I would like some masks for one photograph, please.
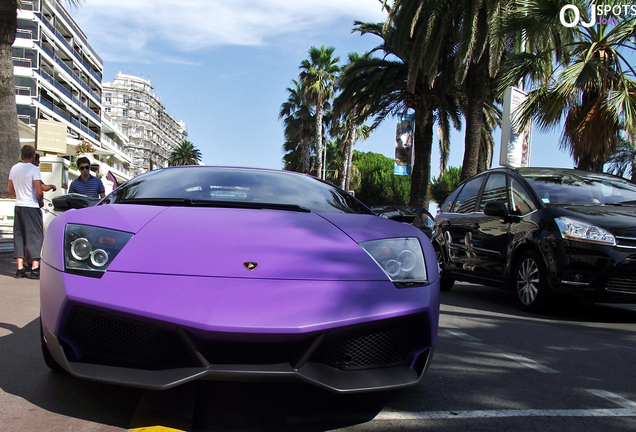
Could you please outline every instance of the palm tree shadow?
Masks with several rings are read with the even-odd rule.
[[[53,372],[45,364],[41,354],[40,341],[39,319],[35,319],[23,328],[0,321],[0,329],[9,330],[10,334],[0,337],[0,373],[0,388],[8,394],[19,397],[44,410],[64,416],[117,427],[127,428],[142,390],[80,380],[62,372]]]

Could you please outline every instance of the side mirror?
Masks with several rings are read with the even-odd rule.
[[[69,209],[79,209],[93,206],[97,204],[100,200],[99,198],[94,198],[88,197],[84,195],[71,193],[73,194],[62,195],[52,199],[54,210],[59,211],[65,211]]]
[[[504,219],[508,218],[508,213],[504,203],[499,200],[487,202],[484,208],[484,214],[490,216],[498,217]]]

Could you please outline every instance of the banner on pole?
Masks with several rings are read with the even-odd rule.
[[[398,119],[396,131],[395,154],[395,158],[394,175],[411,175],[413,163],[413,150],[415,123],[415,119],[414,114],[409,114],[405,113],[398,116]]]
[[[532,125],[530,121],[522,131],[515,124],[518,117],[517,108],[524,102],[528,94],[515,87],[509,87],[504,96],[504,106],[501,138],[500,161],[500,165],[510,167],[528,167],[530,162],[531,138]]]

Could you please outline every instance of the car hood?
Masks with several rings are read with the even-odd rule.
[[[108,272],[150,273],[157,274],[233,278],[328,280],[388,280],[384,272],[356,242],[386,237],[396,237],[402,225],[370,215],[342,215],[332,222],[319,214],[287,211],[220,208],[159,207],[132,205],[109,205],[79,211],[66,222],[84,223],[128,231],[135,234],[109,266]],[[248,270],[245,263],[253,263],[258,266],[253,270]],[[338,227],[338,220],[342,221],[343,227]]]
[[[608,205],[578,206],[570,205],[561,207],[560,215],[574,217],[607,229],[615,235],[631,237],[636,237],[636,206],[616,206]]]

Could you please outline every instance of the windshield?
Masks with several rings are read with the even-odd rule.
[[[167,168],[148,172],[132,179],[114,190],[101,204],[122,203],[160,205],[195,205],[216,207],[265,208],[326,213],[354,213],[373,214],[364,205],[350,195],[328,184],[311,177],[283,171],[197,166]]]
[[[542,201],[546,204],[614,204],[625,203],[636,204],[636,185],[622,178],[601,174],[583,172],[579,173],[568,171],[563,172],[544,173],[522,173]]]

